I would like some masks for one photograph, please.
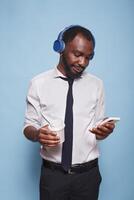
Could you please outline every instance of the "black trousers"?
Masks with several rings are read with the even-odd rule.
[[[101,181],[101,177],[98,165],[94,167],[88,171],[81,173],[73,174],[69,174],[65,173],[62,171],[54,169],[46,168],[43,164],[41,169],[40,186],[40,200],[97,200],[98,198],[99,192],[99,188]]]

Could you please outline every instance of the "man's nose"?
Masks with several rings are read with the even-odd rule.
[[[79,60],[79,65],[84,68],[87,64],[86,61],[87,60],[83,57],[80,57]]]

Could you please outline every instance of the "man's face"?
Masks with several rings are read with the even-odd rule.
[[[72,41],[66,44],[66,47],[62,55],[62,59],[63,67],[65,73],[67,77],[74,78],[79,78],[82,74],[85,69],[88,65],[89,64],[90,56],[92,55],[94,48],[93,50],[93,45],[92,41],[87,40],[85,37],[80,34],[78,34]]]

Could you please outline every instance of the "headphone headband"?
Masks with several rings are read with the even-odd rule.
[[[71,25],[69,26],[64,28],[59,34],[57,39],[60,40],[62,40],[64,33],[68,30],[73,27],[80,26],[78,25]]]

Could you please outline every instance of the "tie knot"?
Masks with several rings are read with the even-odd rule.
[[[72,85],[74,80],[75,79],[63,77],[59,77],[62,79],[66,81],[68,81],[69,85]]]

